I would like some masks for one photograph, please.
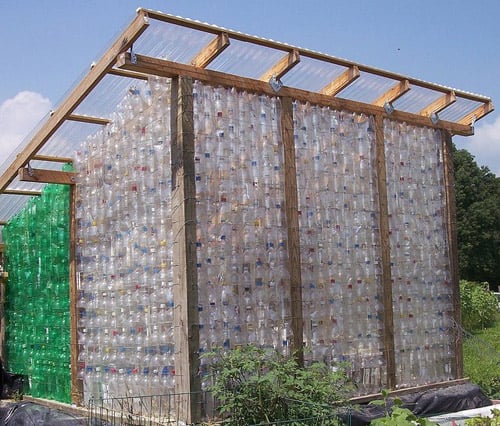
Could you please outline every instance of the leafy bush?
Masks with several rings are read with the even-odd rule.
[[[498,303],[496,296],[488,289],[488,283],[478,283],[462,280],[460,284],[461,312],[462,316],[462,327],[469,331],[475,331],[493,324],[497,313]]]
[[[208,354],[210,363],[212,383],[208,388],[219,403],[218,412],[226,418],[225,425],[238,425],[267,424],[295,419],[308,419],[306,424],[299,421],[286,424],[295,425],[305,424],[334,425],[340,424],[334,417],[336,403],[345,402],[352,388],[343,367],[332,368],[323,363],[314,363],[301,369],[293,357],[286,357],[273,350],[266,350],[249,345],[226,352],[212,352]]]

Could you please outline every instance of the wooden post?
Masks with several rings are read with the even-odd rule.
[[[287,246],[289,263],[291,307],[291,326],[293,335],[292,350],[300,366],[304,361],[303,352],[303,324],[302,301],[302,291],[299,226],[298,217],[297,174],[296,169],[294,139],[293,116],[293,100],[289,97],[281,97],[281,118],[282,136],[284,148],[285,186],[285,210],[287,223],[288,239]]]
[[[8,272],[2,270],[0,273],[0,360],[5,363],[5,301],[6,281],[8,277]],[[0,265],[4,266],[4,251],[5,247],[3,243],[0,243]]]
[[[171,105],[172,163],[172,225],[173,231],[174,317],[175,361],[175,393],[181,395],[178,399],[180,419],[188,424],[201,422],[201,382],[199,374],[199,339],[198,288],[196,262],[196,216],[193,103],[193,82],[191,78],[180,76],[172,79]]]
[[[456,211],[456,198],[454,186],[455,184],[452,153],[452,138],[450,133],[445,130],[441,130],[443,157],[445,194],[446,200],[445,215],[450,267],[452,294],[453,316],[455,331],[455,339],[454,343],[455,357],[454,369],[453,373],[455,379],[463,378],[463,361],[462,342],[460,296],[458,260],[457,226]]]
[[[71,362],[71,401],[77,405],[81,405],[83,401],[83,383],[78,378],[78,372],[79,368],[78,361],[79,354],[78,337],[78,319],[79,313],[77,309],[78,292],[77,283],[77,272],[75,252],[76,252],[76,230],[75,207],[75,185],[69,185],[69,276],[70,320],[70,344],[71,352],[70,356]]]
[[[376,167],[379,210],[379,223],[381,243],[382,290],[383,308],[383,316],[384,332],[383,336],[384,348],[384,355],[386,364],[387,380],[386,387],[393,390],[396,384],[395,359],[394,336],[393,306],[392,283],[390,252],[389,223],[388,202],[386,176],[386,163],[384,137],[384,124],[382,115],[375,115],[376,152]]]

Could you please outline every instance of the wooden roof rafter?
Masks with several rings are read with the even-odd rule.
[[[225,32],[221,32],[210,42],[192,59],[191,64],[196,67],[205,68],[223,52],[230,44],[230,40],[228,34]]]
[[[371,104],[379,106],[384,106],[386,102],[391,104],[401,97],[411,89],[410,83],[408,79],[404,79],[396,84],[387,91],[381,95],[375,100]]]
[[[474,110],[461,118],[456,123],[474,126],[475,121],[483,117],[494,110],[493,103],[490,101],[486,103],[479,106]]]
[[[300,55],[297,49],[293,49],[272,67],[263,74],[261,76],[259,79],[260,80],[268,82],[272,78],[280,79],[290,70],[300,62]]]
[[[454,91],[450,91],[450,92],[442,96],[421,110],[420,114],[425,116],[429,116],[433,113],[437,114],[452,104],[456,102],[456,96]]]
[[[351,84],[360,77],[359,66],[353,65],[348,68],[341,74],[335,79],[322,89],[321,88],[320,93],[330,96],[335,96]]]

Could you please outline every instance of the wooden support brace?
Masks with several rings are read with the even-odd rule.
[[[109,124],[112,121],[106,118],[96,117],[85,115],[74,114],[70,114],[67,119],[73,121],[81,122],[86,123],[92,124],[105,125]]]
[[[8,189],[4,191],[3,194],[12,195],[34,196],[39,196],[41,195],[41,191],[18,190],[13,189],[11,190],[10,190]]]
[[[76,173],[72,172],[57,171],[53,170],[20,168],[18,172],[18,176],[20,181],[24,181],[41,183],[45,183],[66,184],[71,185],[75,184],[75,179]]]
[[[146,80],[146,82],[149,78],[149,75],[147,74],[131,71],[121,69],[117,68],[111,68],[108,72],[108,74],[113,75],[120,77],[131,78],[141,80]]]
[[[73,163],[73,159],[69,157],[63,157],[44,155],[38,154],[33,157],[33,160],[44,161],[50,162],[65,163],[71,164]]]
[[[354,65],[346,70],[321,90],[320,93],[329,96],[335,96],[348,86],[354,82],[360,76],[360,72],[358,67]]]
[[[300,56],[298,50],[294,49],[290,52],[271,68],[262,75],[259,79],[267,82],[273,77],[280,79],[284,75],[291,69],[300,62]]]
[[[195,56],[190,64],[196,67],[205,68],[223,52],[230,44],[229,36],[225,31],[219,34],[209,43]]]
[[[420,115],[429,116],[433,113],[438,113],[450,105],[456,102],[456,97],[455,92],[451,91],[451,92],[444,95],[437,99],[433,102],[424,108],[420,111]]]
[[[406,79],[397,83],[397,84],[387,91],[374,101],[372,103],[373,105],[382,106],[387,102],[391,103],[395,101],[408,92],[411,88],[409,81]]]

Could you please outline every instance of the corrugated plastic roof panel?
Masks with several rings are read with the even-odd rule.
[[[148,17],[148,25],[142,20],[134,20],[126,30],[131,37],[116,42],[132,41],[138,36],[131,48],[132,53],[187,65],[220,34],[228,35],[230,44],[207,65],[207,70],[218,71],[244,78],[259,79],[293,50],[299,53],[300,60],[280,78],[285,86],[315,93],[320,91],[349,68],[358,67],[361,75],[335,96],[369,105],[401,81],[408,79],[410,83],[410,90],[392,103],[396,110],[416,114],[453,89],[355,63],[350,61],[282,43],[253,36],[192,20],[141,9],[137,13]],[[79,105],[75,104],[73,114],[110,120],[114,118],[118,104],[122,101],[130,87],[142,84],[147,76],[143,75],[136,78],[114,75],[108,72],[90,91]],[[72,115],[67,115],[60,126],[44,144],[38,152],[28,152],[30,159],[34,154],[70,158],[83,141],[103,128],[103,124],[70,120]],[[457,122],[484,104],[486,113],[493,109],[489,98],[457,90],[457,101],[439,113],[440,119],[452,122]],[[11,165],[25,161],[26,156],[16,157],[19,153],[26,155],[26,148],[32,140],[36,140],[43,126],[50,122],[47,115],[0,167],[0,174],[2,179]],[[6,220],[19,211],[30,197],[19,195],[0,194],[0,221]],[[20,182],[16,176],[7,189],[30,190],[40,190],[44,185],[28,182]],[[62,164],[58,162],[43,162],[31,160],[30,167],[60,170]],[[77,86],[76,84],[55,112],[70,98]],[[82,81],[91,73],[87,70],[82,77]]]

